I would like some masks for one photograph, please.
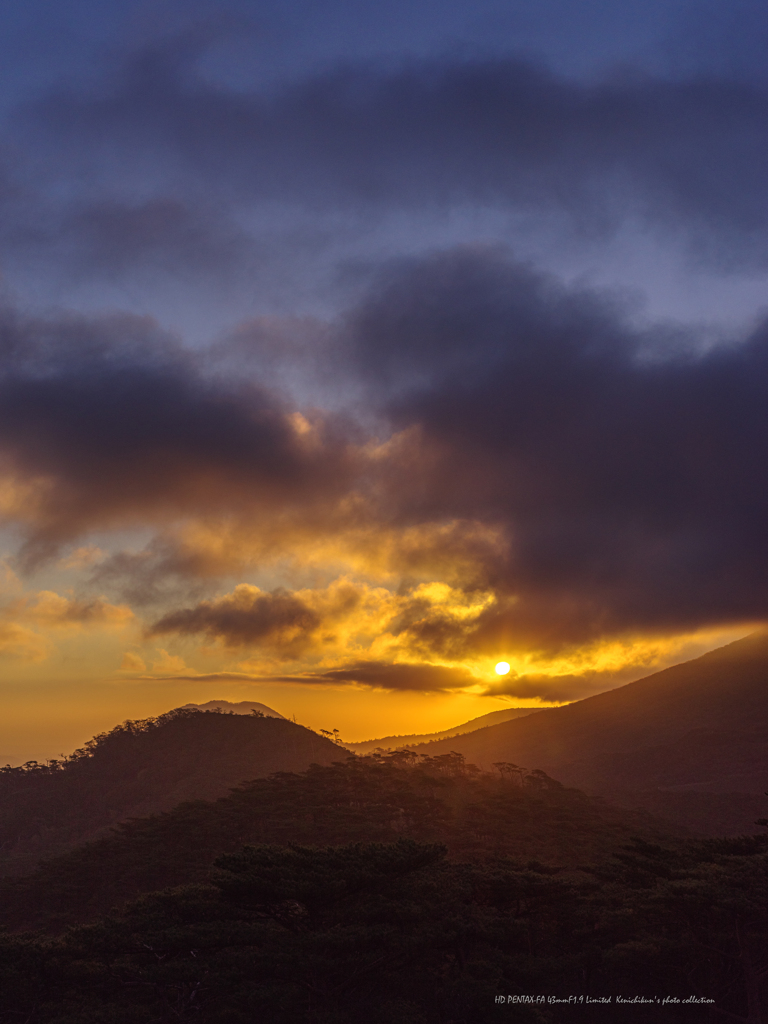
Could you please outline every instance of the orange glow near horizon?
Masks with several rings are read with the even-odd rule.
[[[91,567],[103,554],[99,546],[78,547],[38,589],[26,591],[11,569],[5,565],[0,608],[0,656],[5,664],[0,693],[5,713],[0,722],[0,762],[57,757],[125,719],[151,717],[189,702],[257,700],[313,729],[336,728],[350,743],[387,735],[438,732],[501,708],[555,706],[612,688],[745,635],[751,629],[702,630],[681,635],[613,637],[555,652],[511,650],[508,639],[484,652],[476,651],[478,628],[499,613],[498,600],[492,591],[468,591],[440,580],[422,581],[400,591],[374,580],[343,575],[313,586],[268,590],[243,582],[218,596],[152,621],[135,608],[100,597],[82,601],[64,580]]]
[[[34,634],[47,644],[42,659],[36,646],[13,673],[6,673],[0,691],[5,713],[0,724],[0,763],[21,763],[29,759],[43,760],[71,752],[94,734],[109,729],[126,719],[152,717],[189,702],[257,700],[315,730],[339,728],[342,740],[353,742],[384,736],[437,732],[502,708],[555,706],[576,698],[557,694],[558,681],[578,671],[584,682],[576,697],[588,696],[693,657],[745,635],[750,629],[700,632],[679,637],[606,642],[559,658],[510,657],[510,675],[499,676],[488,659],[462,662],[476,682],[449,691],[389,690],[352,683],[344,685],[318,681],[281,682],[249,677],[220,654],[200,653],[194,642],[170,640],[165,648],[144,640],[131,617],[111,606],[90,612],[92,620],[63,626],[60,621],[63,614],[75,615],[76,606],[46,597],[24,605],[32,611]],[[555,689],[549,701],[526,690],[528,678],[540,679],[545,672]]]

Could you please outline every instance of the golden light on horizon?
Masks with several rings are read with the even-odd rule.
[[[496,664],[495,668],[495,672],[500,676],[508,674],[510,671],[510,664],[502,661]]]

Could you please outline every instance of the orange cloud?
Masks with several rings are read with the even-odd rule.
[[[177,675],[190,672],[183,658],[169,654],[165,649],[158,648],[158,654],[161,656],[152,663],[152,672],[162,675]]]
[[[237,577],[256,566],[293,587],[263,590],[245,583],[225,595],[157,612],[149,634],[201,638],[219,658],[235,656],[254,672],[273,662],[313,671],[369,663],[462,666],[482,679],[486,659],[529,660],[505,685],[522,687],[539,678],[607,679],[649,661],[638,647],[595,665],[592,651],[624,637],[686,635],[702,624],[715,628],[764,616],[763,530],[758,448],[738,432],[766,405],[754,388],[768,351],[763,328],[737,347],[670,365],[639,359],[654,340],[601,295],[567,287],[494,249],[468,248],[391,266],[360,305],[328,328],[337,354],[348,359],[350,393],[363,398],[345,414],[297,407],[247,373],[225,372],[210,354],[187,351],[150,320],[127,316],[8,321],[10,361],[0,383],[0,512],[28,534],[18,565],[41,566],[63,547],[102,530],[136,526],[155,533],[143,553],[118,552],[95,567],[91,578],[160,608],[173,583]],[[42,590],[36,601],[20,598],[12,612],[20,624],[57,629],[118,628],[132,619],[127,606],[102,600],[83,602]],[[734,383],[714,420],[709,397],[727,367]],[[82,565],[92,557],[86,541],[63,565]],[[369,400],[371,416],[355,420],[355,409]],[[326,587],[300,585],[338,578]]]
[[[138,655],[133,652],[125,652],[122,657],[120,667],[120,671],[137,672],[144,673],[147,669],[145,661]]]
[[[59,561],[60,568],[67,569],[81,569],[89,567],[99,562],[105,557],[105,553],[98,547],[91,545],[89,546],[79,547],[73,551],[65,558]]]
[[[342,577],[325,588],[289,591],[283,588],[268,592],[244,583],[231,593],[214,600],[200,602],[196,606],[167,613],[150,628],[149,635],[177,634],[181,636],[202,635],[226,648],[257,651],[282,660],[348,658],[352,651],[376,659],[400,660],[432,654],[449,655],[452,639],[463,635],[494,600],[490,593],[469,594],[443,583],[422,584],[403,594]]]
[[[134,620],[134,613],[124,605],[113,605],[101,598],[90,601],[80,601],[64,597],[52,591],[43,590],[33,596],[24,595],[9,602],[0,609],[0,655],[24,662],[38,662],[46,659],[52,651],[52,637],[63,632],[78,633],[84,630],[120,631]]]
[[[340,577],[326,588],[268,591],[243,583],[227,595],[166,614],[150,627],[149,635],[199,636],[213,645],[206,653],[237,654],[236,670],[251,678],[296,683],[353,684],[395,690],[459,690],[481,694],[560,702],[587,696],[701,653],[737,637],[741,632],[705,631],[678,636],[641,636],[603,639],[586,645],[522,651],[513,644],[505,646],[496,633],[485,631],[487,618],[515,614],[514,602],[502,608],[492,591],[463,591],[441,582],[424,583],[401,593]],[[493,670],[497,659],[510,662],[511,673],[500,680]],[[291,675],[274,675],[274,663],[292,663]],[[164,672],[182,671],[166,663]]]
[[[16,618],[49,628],[77,630],[87,627],[93,627],[105,629],[122,629],[134,619],[134,614],[130,608],[125,605],[112,605],[103,598],[87,601],[81,601],[64,597],[52,591],[45,590],[37,593],[34,598],[25,597],[13,602],[5,612]]]
[[[36,662],[44,660],[48,657],[50,646],[44,637],[28,628],[13,622],[0,622],[0,657],[23,662]]]
[[[477,678],[465,668],[421,663],[391,663],[375,661],[361,661],[310,676],[311,681],[355,683],[380,689],[397,690],[413,690],[426,692],[445,691],[471,688],[477,684]]]

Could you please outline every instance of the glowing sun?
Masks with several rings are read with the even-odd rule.
[[[505,675],[509,673],[510,669],[510,665],[503,661],[496,664],[495,669],[496,673],[500,675]]]

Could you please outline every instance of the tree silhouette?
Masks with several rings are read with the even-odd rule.
[[[525,771],[513,763],[501,761],[503,762],[494,762],[493,767],[498,770],[502,778],[512,775],[514,773],[518,775],[519,784],[522,785],[522,773]]]

